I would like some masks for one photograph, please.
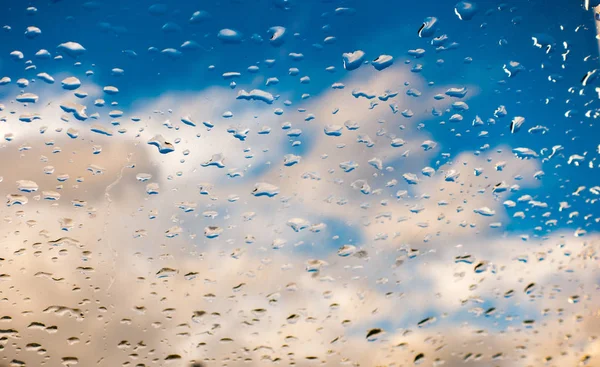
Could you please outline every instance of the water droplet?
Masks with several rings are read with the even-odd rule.
[[[174,151],[174,147],[171,143],[166,141],[162,135],[157,135],[148,141],[149,146],[150,145],[157,146],[159,153],[164,154],[166,154]]]
[[[40,29],[38,27],[32,26],[28,26],[25,32],[25,37],[29,39],[33,39],[37,37],[42,33]]]
[[[339,248],[337,254],[342,257],[347,257],[352,255],[356,253],[357,249],[355,246],[347,244],[348,245],[343,245],[343,246]]]
[[[227,29],[221,29],[218,33],[217,38],[223,42],[224,43],[234,44],[239,43],[242,41],[242,34],[235,30],[225,28]]]
[[[71,90],[75,90],[81,86],[81,83],[79,79],[75,77],[68,77],[64,79],[63,79],[61,83],[63,89]]]
[[[365,53],[360,50],[348,53],[345,53],[342,55],[344,68],[349,71],[355,70],[356,69],[360,67],[364,61],[365,57]]]
[[[241,90],[238,92],[237,99],[252,100],[260,101],[264,102],[268,104],[272,104],[275,99],[272,94],[258,89],[254,89],[249,92],[244,91],[246,90]]]
[[[385,333],[383,329],[378,328],[369,329],[366,335],[366,339],[370,342],[376,341],[379,338]]]
[[[422,38],[427,38],[433,36],[433,35],[437,29],[437,25],[438,19],[435,17],[426,17],[418,32],[418,36]]]
[[[458,17],[461,20],[466,21],[471,20],[476,13],[477,11],[477,7],[474,3],[466,1],[461,1],[455,5],[455,13]]]
[[[59,51],[64,53],[74,58],[83,55],[86,51],[86,49],[80,44],[79,43],[70,41],[71,42],[66,42],[59,45],[57,48]]]
[[[371,63],[376,70],[380,71],[392,65],[394,60],[393,56],[387,55],[381,55],[371,62]]]
[[[264,196],[272,197],[278,194],[280,189],[276,186],[265,182],[262,182],[260,183],[255,184],[252,194],[253,195],[257,197]]]
[[[268,32],[271,36],[269,40],[270,44],[275,47],[279,47],[283,44],[285,40],[286,28],[285,28],[281,26],[274,26],[270,28],[269,28]]]

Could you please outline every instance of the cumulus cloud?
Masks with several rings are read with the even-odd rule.
[[[532,176],[540,169],[538,161],[516,159],[508,146],[444,156],[441,142],[428,151],[421,145],[432,137],[419,128],[433,108],[451,112],[451,99],[431,102],[433,95],[444,92],[448,87],[428,87],[417,77],[392,72],[388,78],[359,78],[346,80],[346,89],[329,91],[303,106],[303,113],[277,115],[251,102],[235,100],[231,91],[215,88],[196,94],[172,93],[136,106],[113,126],[114,136],[93,133],[88,122],[59,122],[64,113],[55,105],[16,107],[16,114],[34,110],[51,129],[39,135],[39,123],[19,125],[15,140],[4,145],[2,193],[27,196],[27,204],[2,207],[5,229],[2,240],[2,301],[6,359],[53,365],[76,357],[81,365],[219,363],[261,365],[271,360],[300,365],[319,364],[402,365],[423,359],[429,364],[458,365],[467,359],[477,365],[539,364],[549,355],[560,365],[571,365],[598,352],[597,322],[581,324],[578,316],[595,314],[586,301],[593,299],[598,240],[594,233],[582,241],[564,230],[524,241],[504,233],[511,212],[502,203],[539,184]],[[401,117],[380,99],[381,106],[369,109],[370,101],[351,95],[358,88],[378,94],[400,92],[394,102],[420,112],[411,118]],[[146,142],[159,133],[174,146],[176,151],[163,155]],[[279,188],[278,195],[257,197],[250,193],[256,182],[267,182]],[[18,193],[18,180],[33,180],[40,188],[34,193]],[[404,81],[423,91],[420,98],[406,96]],[[284,166],[284,156],[295,152],[302,158],[296,165]],[[222,154],[224,169],[205,164],[216,154]],[[75,140],[65,133],[66,126],[76,126],[82,132]],[[342,245],[356,246],[347,258],[337,254]],[[377,341],[366,340],[368,331],[381,328]],[[300,153],[291,146],[295,140],[307,146]],[[98,122],[111,126],[103,108]],[[256,134],[264,125],[272,129],[269,135]],[[563,347],[566,353],[552,351],[554,344]],[[222,117],[225,111],[233,111],[234,119]]]

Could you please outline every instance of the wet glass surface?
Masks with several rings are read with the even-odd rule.
[[[600,366],[600,220],[599,61],[595,1],[418,1],[300,0],[144,1],[5,0],[0,15],[0,193],[6,200],[0,211],[0,366],[388,366]]]

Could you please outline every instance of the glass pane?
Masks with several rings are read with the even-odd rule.
[[[598,0],[498,1],[223,0],[219,1],[149,0],[29,1],[5,0],[1,11],[0,77],[0,190],[7,203],[0,208],[0,366],[341,366],[600,366],[599,250],[600,242],[599,105]]]

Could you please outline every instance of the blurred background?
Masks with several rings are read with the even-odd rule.
[[[599,264],[599,206],[598,75],[597,3],[590,1],[406,1],[310,0],[137,1],[9,0],[2,3],[0,61],[0,190],[7,203],[0,207],[0,362],[2,366],[260,366],[264,365],[387,366],[597,366],[600,351]]]

